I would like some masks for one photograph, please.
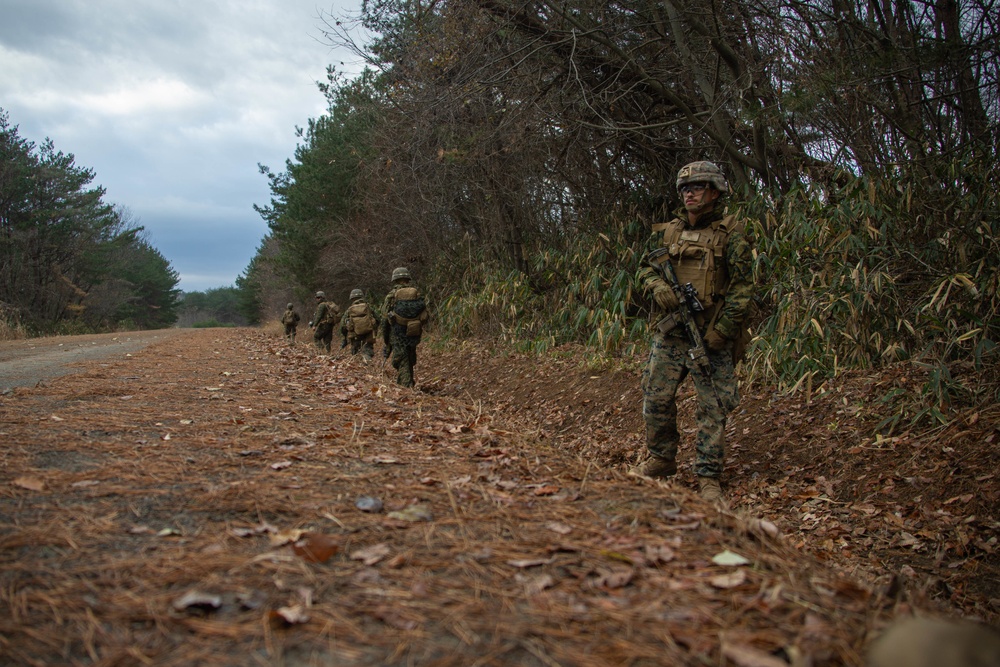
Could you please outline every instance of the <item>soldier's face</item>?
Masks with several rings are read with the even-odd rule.
[[[714,205],[720,194],[719,192],[706,184],[690,184],[682,187],[680,191],[685,209],[691,215],[699,215],[713,209]]]

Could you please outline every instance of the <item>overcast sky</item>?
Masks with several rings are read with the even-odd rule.
[[[247,266],[268,229],[252,207],[269,203],[268,180],[257,171],[260,162],[279,172],[296,147],[295,128],[324,113],[326,103],[314,84],[325,79],[326,65],[357,72],[345,53],[336,52],[322,42],[320,14],[356,12],[361,0],[0,0],[0,104],[23,138],[39,144],[48,136],[60,151],[75,154],[77,165],[96,170],[95,184],[106,187],[106,201],[127,207],[149,233],[151,242],[180,274],[180,289],[192,292],[230,285]]]

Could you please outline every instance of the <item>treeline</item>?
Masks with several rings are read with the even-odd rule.
[[[356,16],[327,16],[329,42],[352,49],[369,67],[354,79],[331,70],[321,87],[329,110],[300,129],[300,146],[280,172],[261,166],[271,185],[271,202],[258,208],[271,231],[237,285],[261,308],[275,310],[291,290],[302,297],[319,287],[340,295],[355,287],[380,294],[394,265],[408,265],[429,290],[443,334],[496,336],[537,349],[577,339],[608,353],[628,352],[645,340],[645,298],[636,291],[635,271],[652,223],[678,207],[674,176],[685,162],[709,158],[723,165],[736,192],[730,203],[753,221],[762,302],[745,376],[789,387],[812,387],[845,368],[864,368],[908,358],[922,365],[927,377],[916,411],[943,419],[950,401],[998,399],[1000,180],[1000,28],[991,1],[879,2],[872,0],[653,2],[458,0],[445,3],[374,0]]]
[[[6,336],[88,332],[97,330],[155,328],[175,323],[179,276],[165,259],[145,238],[142,230],[127,210],[104,201],[105,189],[94,185],[94,170],[76,165],[74,156],[56,150],[51,139],[38,145],[20,136],[16,125],[11,125],[8,114],[0,108],[0,327]]]
[[[180,294],[176,325],[182,327],[244,326],[258,323],[259,319],[256,311],[247,312],[241,291],[235,287],[221,287],[200,291],[184,292]]]

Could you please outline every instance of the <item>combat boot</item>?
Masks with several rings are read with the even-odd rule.
[[[700,494],[703,499],[710,502],[722,501],[722,490],[717,478],[698,476],[699,484]]]
[[[672,459],[667,459],[654,455],[650,455],[648,459],[641,464],[636,466],[629,470],[629,475],[655,479],[665,479],[674,476],[677,471],[676,461]]]

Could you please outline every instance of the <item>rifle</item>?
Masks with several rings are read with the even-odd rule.
[[[677,310],[692,346],[687,353],[712,389],[720,411],[725,412],[723,404],[712,379],[712,370],[704,340],[698,328],[695,318],[696,313],[704,312],[705,308],[698,298],[696,288],[690,283],[680,284],[668,255],[668,248],[659,248],[649,253],[647,259],[661,277],[674,291],[679,302]]]

